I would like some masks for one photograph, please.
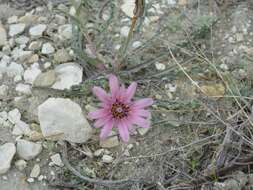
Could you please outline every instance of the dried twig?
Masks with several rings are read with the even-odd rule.
[[[68,169],[70,171],[76,176],[81,179],[85,181],[86,182],[97,185],[109,187],[113,188],[118,187],[123,187],[131,184],[137,181],[139,179],[134,179],[133,177],[125,179],[119,180],[110,180],[96,179],[90,178],[86,176],[84,176],[71,165],[68,160],[67,151],[67,145],[68,144],[64,143],[62,151],[62,159],[64,164]]]
[[[193,184],[199,186],[204,183],[206,182],[214,179],[214,176],[219,177],[223,176],[229,173],[238,170],[236,169],[240,169],[240,170],[246,167],[248,167],[248,164],[251,164],[253,161],[253,155],[252,155],[247,158],[241,159],[239,159],[235,162],[234,162],[230,165],[226,167],[221,168],[217,168],[213,170],[213,171],[208,174],[206,174],[206,176],[195,179],[190,182],[190,184]],[[249,163],[246,165],[242,164],[244,163]]]

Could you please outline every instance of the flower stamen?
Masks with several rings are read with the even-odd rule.
[[[127,105],[118,101],[116,101],[116,102],[112,104],[111,111],[113,118],[117,119],[121,119],[128,116],[128,113],[130,109],[131,108]]]

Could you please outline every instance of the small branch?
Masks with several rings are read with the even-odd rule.
[[[109,187],[123,187],[131,184],[137,181],[132,178],[130,178],[119,180],[111,180],[95,179],[84,176],[71,165],[68,160],[67,155],[67,147],[66,143],[64,143],[62,151],[62,159],[64,164],[67,168],[70,171],[76,176],[85,181],[92,184]]]
[[[231,172],[236,171],[238,169],[242,170],[243,168],[248,167],[248,165],[252,164],[253,160],[253,155],[250,156],[250,157],[242,159],[238,159],[237,161],[232,163],[230,166],[224,167],[219,169],[219,168],[214,169],[213,172],[211,172],[205,176],[201,178],[193,179],[195,180],[190,181],[190,184],[193,184],[199,186],[204,183],[208,181],[212,181],[213,177],[215,176],[219,177],[223,176],[228,173]],[[243,164],[244,163],[246,164]]]

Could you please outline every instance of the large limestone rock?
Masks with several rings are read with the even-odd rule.
[[[88,122],[84,116],[81,109],[79,105],[69,99],[59,98],[49,98],[42,104],[38,108],[38,114],[41,130],[44,137],[53,137],[54,140],[66,140],[70,142],[79,143],[83,143],[87,141],[91,136],[92,130]]]

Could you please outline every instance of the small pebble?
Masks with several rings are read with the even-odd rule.
[[[28,163],[24,160],[17,160],[15,163],[16,168],[20,171],[24,170],[26,168],[27,164]]]
[[[32,183],[34,182],[34,178],[29,178],[28,177],[27,182]]]
[[[31,171],[30,176],[32,178],[37,178],[39,176],[40,172],[40,166],[37,164],[36,163]]]
[[[108,155],[103,155],[102,160],[102,162],[107,163],[111,163],[113,161],[113,157],[112,157]]]
[[[59,153],[53,155],[49,158],[52,160],[53,165],[54,165],[61,167],[65,165],[63,163],[61,157]]]
[[[166,69],[166,68],[165,64],[160,63],[156,63],[155,65],[157,70],[162,71]]]
[[[99,149],[94,152],[94,156],[98,157],[102,155],[104,151],[104,149]]]

